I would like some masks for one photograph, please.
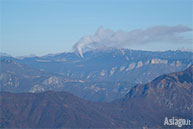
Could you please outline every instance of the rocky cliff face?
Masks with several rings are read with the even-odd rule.
[[[176,126],[165,126],[164,121],[165,117],[173,117],[181,119],[187,119],[192,121],[192,112],[193,108],[192,103],[192,91],[193,85],[192,80],[193,66],[182,72],[173,73],[166,75],[161,76],[157,78],[151,82],[143,85],[137,85],[131,89],[129,93],[123,98],[117,100],[110,103],[99,103],[89,102],[74,96],[66,92],[51,92],[51,91],[40,93],[22,93],[18,94],[14,93],[0,93],[1,114],[0,117],[1,127],[5,127],[9,128],[13,127],[22,128],[38,128],[59,128],[63,127],[70,128],[136,128],[179,128]],[[192,125],[183,126],[183,128],[192,128]]]
[[[56,55],[52,56],[36,57],[28,57],[21,59],[12,59],[21,64],[26,64],[37,69],[59,74],[64,76],[65,78],[69,78],[78,80],[93,81],[108,81],[112,80],[117,81],[128,81],[131,83],[146,83],[152,80],[158,76],[164,74],[183,70],[190,66],[193,62],[192,61],[193,55],[191,52],[173,51],[157,52],[145,51],[141,51],[125,49],[111,49],[103,51],[101,50],[89,51],[84,54],[84,58],[79,56],[74,53],[63,53]]]
[[[63,53],[55,55],[40,57],[28,57],[21,59],[10,57],[2,56],[0,64],[1,65],[0,78],[0,87],[1,91],[22,92],[30,92],[34,93],[39,92],[43,92],[48,90],[61,91],[67,91],[85,99],[97,101],[110,101],[124,96],[129,90],[133,86],[138,83],[143,84],[149,82],[158,76],[162,74],[183,70],[190,66],[192,62],[192,58],[193,54],[190,52],[174,51],[156,52],[140,51],[125,49],[110,49],[112,50],[98,51],[91,51],[84,53],[84,58],[79,56],[74,53]]]
[[[79,80],[67,78],[61,75],[47,72],[32,68],[22,64],[16,62],[12,60],[1,60],[0,65],[1,65],[0,78],[0,90],[2,91],[19,92],[30,92],[34,93],[48,91],[48,90],[59,91],[67,91],[82,98],[83,98],[94,101],[111,101],[115,99],[123,97],[134,84],[130,84],[129,82],[118,82],[112,81],[94,82],[90,82],[83,80]]]

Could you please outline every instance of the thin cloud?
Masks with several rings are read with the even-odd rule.
[[[182,25],[179,25],[175,26],[156,26],[145,29],[137,29],[126,32],[121,30],[117,31],[114,31],[110,29],[104,29],[103,27],[99,27],[95,33],[94,35],[82,37],[74,46],[73,49],[77,52],[83,57],[83,52],[96,49],[116,48],[123,48],[127,47],[131,45],[139,45],[143,44],[154,43],[167,42],[172,44],[181,43],[192,43],[192,39],[188,39],[181,35],[179,34],[182,34],[186,32],[190,32],[193,30],[190,28]]]

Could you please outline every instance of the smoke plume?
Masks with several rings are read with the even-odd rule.
[[[152,43],[168,42],[171,43],[191,43],[193,39],[188,39],[181,35],[182,33],[192,31],[192,29],[188,27],[182,25],[179,25],[175,26],[156,26],[145,29],[137,29],[126,32],[121,30],[117,31],[114,31],[110,29],[104,29],[103,27],[99,27],[95,33],[94,35],[82,37],[73,47],[74,51],[79,53],[81,57],[83,57],[83,53],[90,50],[98,49],[117,48],[123,48],[127,47],[131,45],[138,45]]]

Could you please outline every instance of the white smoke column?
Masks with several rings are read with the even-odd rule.
[[[116,32],[110,29],[104,29],[103,27],[99,27],[94,35],[82,37],[73,47],[74,51],[79,53],[81,57],[83,57],[83,53],[90,50],[100,49],[109,48],[124,48],[129,46],[130,45],[136,45],[152,43],[160,43],[161,41],[175,44],[176,43],[192,43],[192,39],[187,39],[182,36],[178,35],[185,32],[189,32],[193,30],[192,29],[188,27],[182,25],[178,25],[176,26],[156,26],[148,28],[144,30],[140,29],[137,29],[126,32],[121,30],[117,31]]]
[[[76,48],[79,53],[82,58],[83,56],[82,48],[85,48],[83,47],[87,45],[93,40],[90,40],[90,37],[84,37],[80,39],[78,44],[77,44],[75,48]]]
[[[81,49],[86,49],[86,46],[89,46],[89,44],[98,42],[99,40],[97,38],[99,34],[100,31],[102,31],[100,30],[104,28],[100,27],[97,31],[95,35],[96,36],[87,36],[83,37],[75,44],[73,48],[75,52],[78,52],[82,58],[83,56],[83,50]]]

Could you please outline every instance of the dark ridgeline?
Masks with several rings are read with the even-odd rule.
[[[151,82],[144,85],[137,85],[131,89],[127,95],[123,98],[114,101],[109,103],[103,103],[91,102],[81,99],[70,94],[66,92],[59,92],[49,91],[41,93],[31,94],[33,93],[15,93],[1,92],[0,100],[1,106],[0,124],[2,129],[4,127],[11,128],[58,128],[62,127],[73,128],[138,128],[146,127],[151,128],[162,128],[166,127],[173,128],[178,128],[175,126],[163,126],[165,116],[166,117],[172,117],[183,118],[192,120],[193,100],[192,96],[193,84],[192,82],[193,78],[192,74],[193,72],[193,66],[190,66],[188,69],[182,72],[173,73],[160,76]],[[192,128],[188,125],[187,128]],[[184,125],[183,128],[186,128]]]

